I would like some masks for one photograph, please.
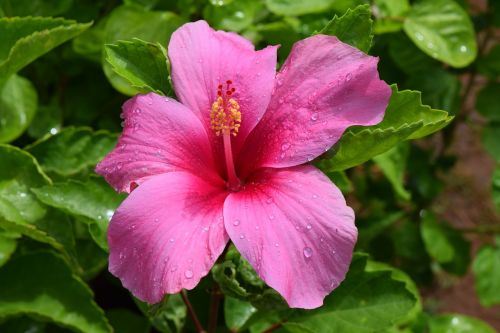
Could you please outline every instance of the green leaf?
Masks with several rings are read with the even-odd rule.
[[[0,269],[0,317],[24,314],[34,314],[51,320],[79,332],[107,333],[112,331],[104,316],[103,312],[92,299],[93,295],[89,287],[82,282],[79,278],[73,275],[63,260],[49,253],[34,253],[21,256],[11,260]]]
[[[425,76],[420,73],[413,73],[406,82],[405,86],[411,89],[417,90],[422,92],[422,100],[424,104],[429,105],[434,108],[444,110],[453,115],[456,114],[459,109],[460,103],[460,82],[457,77],[449,72],[439,68],[436,68],[429,71],[428,70]]]
[[[500,45],[495,45],[489,52],[488,54],[478,59],[477,62],[478,71],[482,74],[494,79],[500,76]]]
[[[72,46],[74,51],[79,54],[95,62],[100,63],[102,58],[102,54],[103,48],[105,41],[105,36],[106,32],[105,30],[108,16],[106,16],[100,20],[93,26],[72,40]]]
[[[62,122],[62,110],[58,105],[54,104],[54,105],[39,106],[34,118],[30,125],[28,129],[28,134],[32,137],[38,139],[43,137],[49,134],[55,134],[61,130]]]
[[[477,96],[476,101],[476,109],[484,116],[490,121],[500,122],[500,110],[498,106],[500,105],[500,83],[495,83],[493,82],[482,88]]]
[[[130,83],[132,87],[143,93],[154,92],[164,95],[168,95],[171,90],[168,79],[169,75],[167,54],[164,48],[158,43],[151,43],[143,41],[139,39],[135,39],[132,41],[119,41],[114,44],[105,45],[106,59],[116,73]]]
[[[50,186],[45,186],[31,189],[36,195],[39,200],[49,206],[57,208],[69,214],[91,220],[90,228],[90,232],[96,241],[103,249],[107,249],[106,232],[108,227],[109,221],[114,213],[114,211],[123,200],[125,196],[117,193],[105,182],[103,178],[91,177],[85,182],[70,180],[65,183],[56,183]]]
[[[470,64],[475,59],[477,52],[474,29],[469,16],[461,6],[452,0],[423,0],[418,2],[413,6],[404,23],[404,29],[407,34],[420,49],[429,55],[446,63],[454,67],[464,67]]]
[[[483,306],[491,306],[495,304],[500,304],[500,248],[497,243],[496,247],[486,245],[482,247],[476,256],[473,263],[472,268],[475,278],[475,287],[480,301]]]
[[[443,222],[439,223],[433,213],[425,212],[421,224],[421,232],[427,253],[438,262],[441,263],[443,268],[452,273],[458,275],[462,275],[466,273],[470,258],[469,249],[470,251],[470,245],[460,232],[452,228]]]
[[[129,40],[136,38],[153,43],[159,43],[166,48],[171,34],[181,25],[185,22],[184,19],[171,12],[149,11],[139,6],[123,5],[115,8],[109,16],[105,29],[105,43],[112,44],[119,40]],[[129,82],[114,72],[110,64],[103,59],[103,68],[106,75],[112,86],[120,92],[126,95],[135,95],[141,91],[131,86]]]
[[[355,47],[367,53],[370,49],[373,37],[372,30],[372,24],[370,7],[367,5],[362,5],[352,9],[348,9],[345,14],[340,17],[336,16],[318,33],[339,37],[338,38],[342,41]]]
[[[374,0],[373,12],[376,19],[374,29],[374,33],[379,34],[399,31],[402,29],[403,21],[404,16],[406,15],[410,8],[408,0]]]
[[[319,167],[325,171],[340,171],[358,165],[374,157],[387,151],[402,141],[424,137],[437,131],[447,125],[454,118],[444,111],[435,109],[421,104],[420,92],[407,90],[398,91],[397,86],[393,84],[392,88],[393,92],[383,121],[377,125],[368,127],[354,126],[349,128],[344,134],[339,142],[333,147],[331,151],[325,154],[326,158],[318,162]],[[335,155],[329,158],[330,153]]]
[[[351,332],[355,333],[374,332],[391,327],[412,310],[417,300],[405,287],[405,283],[392,278],[392,272],[387,270],[367,271],[366,266],[367,260],[365,256],[356,255],[354,258],[346,278],[338,288],[325,298],[324,305],[320,308],[308,311],[297,311],[284,325],[287,329],[291,328],[288,323],[305,330],[305,332]]]
[[[458,314],[448,314],[450,315],[445,315],[434,317],[429,320],[429,324],[430,328],[429,333],[495,333],[495,330],[483,321],[470,317]]]
[[[230,246],[228,251],[225,257],[225,261],[216,264],[211,271],[214,279],[220,286],[225,295],[245,301],[249,301],[254,306],[259,309],[272,310],[283,309],[287,309],[288,307],[282,297],[274,290],[266,286],[264,282],[260,279],[252,267],[240,254],[234,246]]]
[[[107,312],[107,316],[112,327],[114,333],[146,333],[150,332],[150,324],[147,318],[140,316],[133,312],[127,309],[112,309]]]
[[[26,150],[35,156],[38,160],[44,171],[63,176],[71,176],[94,167],[116,144],[117,136],[106,131],[98,131],[94,132],[89,128],[81,128],[67,127],[55,135],[47,137],[27,147]]]
[[[3,84],[0,81],[0,143],[5,142],[9,142],[15,139],[23,133],[30,124],[36,112],[37,108],[38,98],[37,93],[32,83],[28,80],[17,75],[13,75]]]
[[[224,297],[224,317],[226,322],[226,326],[233,332],[238,331],[257,310],[257,309],[248,302],[243,301],[232,297]]]
[[[56,16],[61,14],[68,10],[71,7],[73,0],[60,0],[56,1],[38,0],[3,0],[0,5],[0,6],[8,16],[12,17],[15,16]]]
[[[418,316],[422,310],[422,301],[420,295],[419,290],[416,284],[410,277],[408,274],[401,270],[393,267],[385,263],[378,262],[372,261],[368,261],[366,269],[367,272],[376,271],[390,271],[392,279],[405,283],[406,288],[413,296],[416,300],[414,307],[406,314],[408,315],[402,317],[398,320],[397,325],[404,325],[409,323],[415,321]]]
[[[179,293],[171,295],[166,295],[162,302],[154,305],[149,305],[134,298],[135,302],[141,311],[147,316],[154,327],[159,331],[163,333],[182,333],[187,314],[186,307]]]
[[[6,232],[1,229],[0,230],[0,266],[4,265],[10,258],[11,256],[15,251],[17,247],[17,242],[16,237],[13,237]]]
[[[496,161],[500,163],[500,146],[498,143],[498,139],[500,136],[500,123],[493,122],[484,127],[482,135],[482,141],[484,146],[486,150]]]
[[[61,214],[42,205],[31,192],[30,188],[48,185],[52,182],[42,171],[35,159],[29,154],[15,147],[0,144],[0,159],[2,163],[0,167],[0,227],[8,231],[25,235],[38,241],[49,244],[60,251],[72,265],[76,265],[71,256],[71,252],[74,246],[73,232],[71,223]]]
[[[404,179],[407,159],[409,152],[409,144],[406,142],[402,142],[395,147],[384,153],[374,157],[373,159],[388,179],[397,195],[405,200],[409,200],[411,195],[404,187]]]
[[[396,34],[391,36],[389,43],[389,53],[391,58],[400,70],[407,74],[414,75],[420,75],[421,77],[422,72],[431,73],[436,70],[439,70],[441,64],[436,60],[432,58],[423,52],[404,34]]]
[[[328,9],[331,5],[331,1],[327,0],[311,0],[307,1],[297,0],[265,0],[268,9],[273,13],[278,15],[289,16],[297,16],[306,14],[322,12]]]
[[[212,27],[229,31],[239,32],[251,26],[259,11],[263,10],[263,2],[256,0],[247,0],[245,1],[233,1],[230,3],[222,6],[207,4],[203,11],[203,15]]]
[[[15,17],[11,18],[0,18],[0,80],[7,78],[21,69],[42,55],[48,52],[57,46],[74,37],[81,33],[89,27],[91,23],[82,24],[75,21],[58,18],[38,17]]]

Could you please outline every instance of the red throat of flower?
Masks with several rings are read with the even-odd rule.
[[[239,103],[237,101],[233,96],[236,90],[232,85],[232,81],[227,79],[225,91],[223,85],[219,84],[216,98],[211,107],[210,117],[211,127],[215,132],[217,136],[223,135],[223,140],[226,166],[228,179],[227,184],[228,190],[237,191],[241,188],[241,183],[236,174],[234,166],[231,143],[231,134],[235,137],[238,133],[241,123],[241,115]]]

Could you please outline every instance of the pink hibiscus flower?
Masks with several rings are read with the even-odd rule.
[[[296,43],[286,61],[276,75],[277,45],[256,51],[250,42],[236,34],[211,29],[205,21],[184,24],[173,34],[168,48],[174,87],[180,102],[152,93],[135,96],[123,105],[124,129],[117,146],[96,168],[117,191],[132,192],[116,211],[110,223],[108,237],[110,251],[109,268],[136,297],[149,303],[160,302],[165,294],[178,293],[182,288],[191,289],[207,274],[230,240],[266,283],[280,293],[291,307],[314,308],[322,305],[324,297],[340,284],[348,270],[357,236],[353,212],[336,186],[320,171],[308,163],[334,145],[348,126],[373,125],[381,121],[391,93],[389,86],[378,78],[377,60],[331,36],[316,35]]]

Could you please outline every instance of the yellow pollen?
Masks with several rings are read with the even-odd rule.
[[[226,100],[221,96],[219,95],[212,105],[210,115],[211,128],[215,131],[216,135],[228,133],[234,135],[232,136],[237,136],[241,123],[241,116],[240,107],[238,103],[234,98],[230,98]]]

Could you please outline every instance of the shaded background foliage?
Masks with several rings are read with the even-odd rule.
[[[92,172],[97,162],[114,147],[120,128],[120,106],[131,94],[152,91],[173,97],[165,48],[172,32],[185,22],[204,19],[216,28],[239,32],[259,47],[280,43],[279,62],[286,58],[294,42],[318,32],[334,35],[366,52],[380,57],[380,76],[393,86],[393,94],[383,123],[367,128],[350,128],[333,149],[315,162],[341,188],[358,215],[359,241],[346,281],[327,298],[323,307],[314,311],[290,310],[280,297],[256,276],[254,271],[232,246],[211,272],[189,296],[204,326],[209,320],[210,309],[221,299],[218,320],[208,323],[219,332],[377,332],[435,333],[452,332],[491,333],[500,328],[500,107],[500,32],[500,5],[499,1],[409,0],[176,0],[109,0],[0,0],[0,332],[196,332],[179,295],[168,296],[162,303],[150,307],[133,298],[106,269],[107,259],[106,229],[109,219],[123,198]]]

